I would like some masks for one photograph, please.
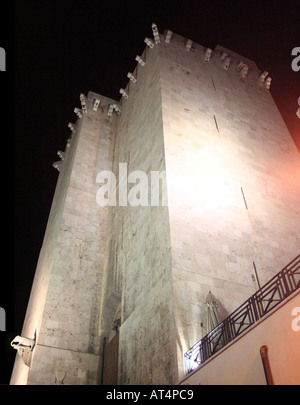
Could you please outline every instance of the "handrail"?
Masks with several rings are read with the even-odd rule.
[[[300,287],[300,253],[277,274],[272,278],[218,325],[188,350],[185,354],[186,373],[188,374],[205,361],[255,323]]]

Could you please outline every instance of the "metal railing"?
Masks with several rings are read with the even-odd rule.
[[[185,353],[185,358],[186,372],[188,374],[230,342],[237,337],[270,311],[291,294],[300,287],[300,255],[299,255],[285,267],[239,307],[199,341]]]

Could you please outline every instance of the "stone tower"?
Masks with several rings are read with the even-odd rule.
[[[152,39],[145,39],[146,46],[142,55],[136,57],[137,64],[134,72],[130,73],[127,88],[120,90],[122,100],[116,101],[91,92],[80,95],[81,109],[75,109],[78,118],[75,124],[69,124],[71,135],[64,152],[58,152],[61,159],[53,164],[60,172],[21,336],[30,340],[17,357],[10,384],[176,384],[184,374],[184,353],[205,334],[205,299],[210,290],[219,302],[220,318],[225,317],[254,292],[253,276],[255,267],[260,285],[267,281],[299,253],[300,235],[296,225],[300,223],[300,161],[298,152],[269,91],[271,80],[266,72],[260,71],[254,62],[220,46],[211,50],[169,31],[159,34],[154,23]],[[99,204],[99,190],[106,185],[106,198],[112,198],[110,205]],[[159,195],[152,199],[154,172],[159,176]]]

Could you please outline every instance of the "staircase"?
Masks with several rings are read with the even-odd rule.
[[[300,253],[277,274],[264,285],[218,325],[206,335],[185,353],[185,357],[186,373],[188,374],[233,340],[264,316],[295,291],[300,288]]]

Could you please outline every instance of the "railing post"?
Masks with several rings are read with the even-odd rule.
[[[224,346],[228,343],[233,339],[232,335],[231,326],[231,322],[230,316],[223,321],[224,333]]]
[[[235,339],[238,335],[265,315],[268,311],[276,306],[280,302],[300,287],[300,279],[296,281],[295,277],[300,275],[300,255],[299,255],[278,273],[247,300],[235,311],[228,316],[222,323],[220,343],[223,348],[225,346],[231,341]],[[213,344],[212,338],[213,335],[211,331],[198,342],[198,350],[200,363],[205,362],[213,354],[211,345]],[[244,317],[242,323],[237,322],[243,315]],[[278,293],[279,295],[279,299],[273,296]],[[249,323],[245,322],[246,316],[249,320]],[[236,325],[240,325],[238,331],[236,329]],[[190,364],[191,355],[188,360]],[[245,328],[241,328],[245,323]],[[274,302],[273,306],[269,305]],[[261,354],[265,354],[264,350]]]
[[[281,272],[280,277],[281,275],[282,282],[285,290],[284,293],[284,298],[285,298],[291,294],[291,291],[289,287],[287,278],[286,276],[287,268],[284,268]]]
[[[249,307],[251,308],[251,312],[256,323],[263,315],[262,307],[260,298],[259,293],[258,291],[257,293],[249,298]],[[256,300],[255,298],[256,296]]]

